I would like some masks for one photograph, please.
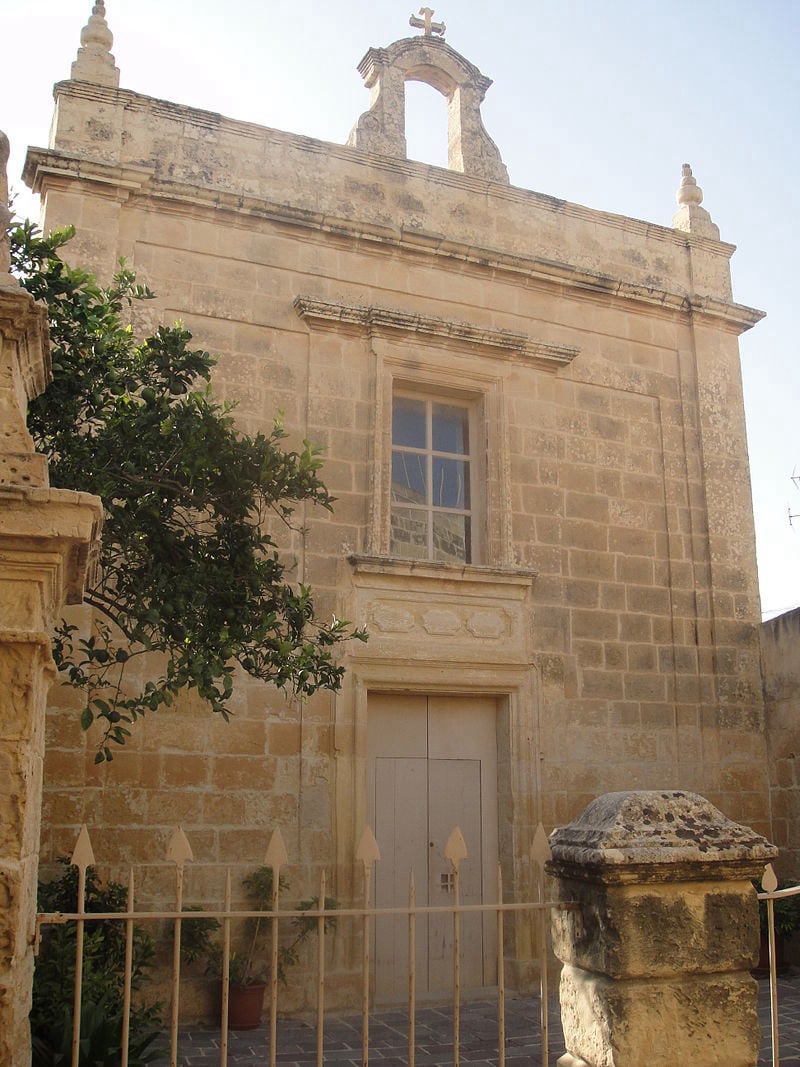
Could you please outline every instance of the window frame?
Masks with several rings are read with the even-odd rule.
[[[480,454],[486,451],[478,446],[485,435],[482,431],[482,416],[480,400],[473,395],[464,396],[460,391],[421,388],[418,382],[405,387],[399,379],[394,380],[391,395],[391,414],[389,468],[389,555],[395,558],[419,562],[441,563],[453,565],[472,565],[482,561],[483,552],[482,519],[485,515],[484,472],[481,468]],[[435,458],[459,459],[467,464],[469,472],[469,507],[450,507],[435,503],[433,497],[432,475]],[[426,470],[426,499],[424,504],[395,501],[393,495],[393,467],[395,454],[401,452],[424,457]],[[396,507],[422,512],[427,518],[427,551],[425,555],[400,555],[392,548],[392,516]],[[462,453],[454,453],[434,448],[433,433],[434,408],[436,404],[461,408],[466,414],[468,448]],[[436,557],[434,537],[436,515],[459,515],[469,519],[469,551],[463,559],[440,559]],[[422,449],[415,446],[394,444],[395,400],[399,398],[419,401],[425,404],[425,445]]]

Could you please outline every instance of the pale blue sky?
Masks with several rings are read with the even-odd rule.
[[[732,264],[735,300],[766,310],[769,317],[741,339],[763,611],[767,616],[800,605],[800,518],[791,528],[787,511],[800,511],[800,492],[790,480],[800,461],[795,427],[800,396],[800,348],[794,316],[797,267],[792,243],[800,234],[800,199],[794,189],[800,170],[800,149],[795,135],[800,102],[800,0],[628,0],[505,0],[448,0],[434,15],[447,23],[447,41],[494,80],[483,107],[485,125],[501,151],[513,184],[604,210],[670,225],[682,162],[690,162],[723,239],[739,246]],[[411,34],[407,18],[419,5],[400,1],[242,0],[225,4],[208,0],[105,0],[122,87],[302,134],[342,143],[369,99],[355,67],[366,50]],[[68,77],[92,0],[1,0],[0,125],[12,139],[11,183],[19,189],[24,146],[47,144],[53,82]],[[419,86],[409,103],[409,155],[440,163],[444,155],[444,104],[432,90]],[[36,211],[21,195],[19,206]]]

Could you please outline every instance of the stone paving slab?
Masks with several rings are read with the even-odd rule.
[[[544,1067],[537,998],[506,996],[506,1067]],[[460,1056],[469,1067],[498,1067],[496,1004],[493,1000],[462,1003]],[[450,1067],[453,1061],[451,1008],[419,1008],[416,1018],[415,1067]],[[405,1014],[394,1011],[370,1015],[370,1062],[380,1067],[408,1067],[408,1024]],[[780,1067],[800,1067],[800,971],[779,979]],[[351,1015],[326,1019],[324,1061],[336,1067],[361,1067],[361,1017]],[[313,1023],[293,1019],[278,1021],[276,1061],[283,1067],[313,1067],[316,1063],[316,1032]],[[178,1067],[210,1067],[219,1062],[219,1028],[197,1027],[180,1031]],[[251,1065],[267,1063],[269,1039],[267,1025],[253,1031],[229,1033],[228,1065]],[[759,982],[759,1015],[763,1031],[758,1067],[772,1066],[769,989],[768,981],[762,978]],[[552,999],[548,1012],[550,1033],[549,1067],[565,1052],[556,997]],[[154,1067],[167,1067],[168,1056],[154,1061]]]

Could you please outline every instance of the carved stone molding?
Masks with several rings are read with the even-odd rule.
[[[295,298],[294,305],[300,317],[314,323],[351,325],[373,332],[379,330],[402,331],[479,347],[490,354],[503,359],[518,359],[543,369],[555,371],[570,364],[581,350],[575,346],[555,344],[533,339],[524,333],[477,326],[467,323],[377,306],[366,307],[328,302],[302,295]]]
[[[765,312],[718,297],[666,289],[550,259],[507,252],[494,247],[472,245],[434,233],[346,218],[334,213],[311,210],[254,194],[155,175],[153,166],[117,165],[42,149],[29,149],[22,179],[39,196],[75,181],[92,189],[95,194],[123,199],[130,197],[156,201],[177,212],[204,213],[218,220],[224,212],[230,225],[249,229],[255,220],[267,220],[274,225],[322,232],[343,243],[355,242],[390,254],[407,252],[459,265],[459,269],[525,279],[533,285],[580,293],[642,307],[652,316],[689,316],[739,335],[763,319]],[[633,237],[686,245],[726,259],[734,253],[735,246],[690,233],[601,212],[514,187],[494,185],[491,196],[621,231]],[[271,142],[300,149],[306,148],[309,140],[186,108],[171,106],[116,89],[114,97],[123,100],[127,109],[138,111],[148,105],[153,116],[174,117],[176,111],[201,129],[204,123],[253,138],[268,133]],[[375,157],[369,162],[378,172],[395,171],[405,176],[418,174],[421,164],[396,159]],[[474,178],[456,172],[439,170],[435,181],[448,186],[478,189]],[[67,83],[71,96],[106,101],[110,91],[80,83]],[[334,159],[353,160],[354,154],[351,148],[325,144],[324,151]]]

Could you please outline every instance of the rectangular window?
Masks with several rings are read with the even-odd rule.
[[[394,395],[392,402],[391,526],[390,551],[395,557],[455,563],[473,563],[473,496],[471,483],[474,467],[471,451],[470,408],[465,404],[410,395]]]

